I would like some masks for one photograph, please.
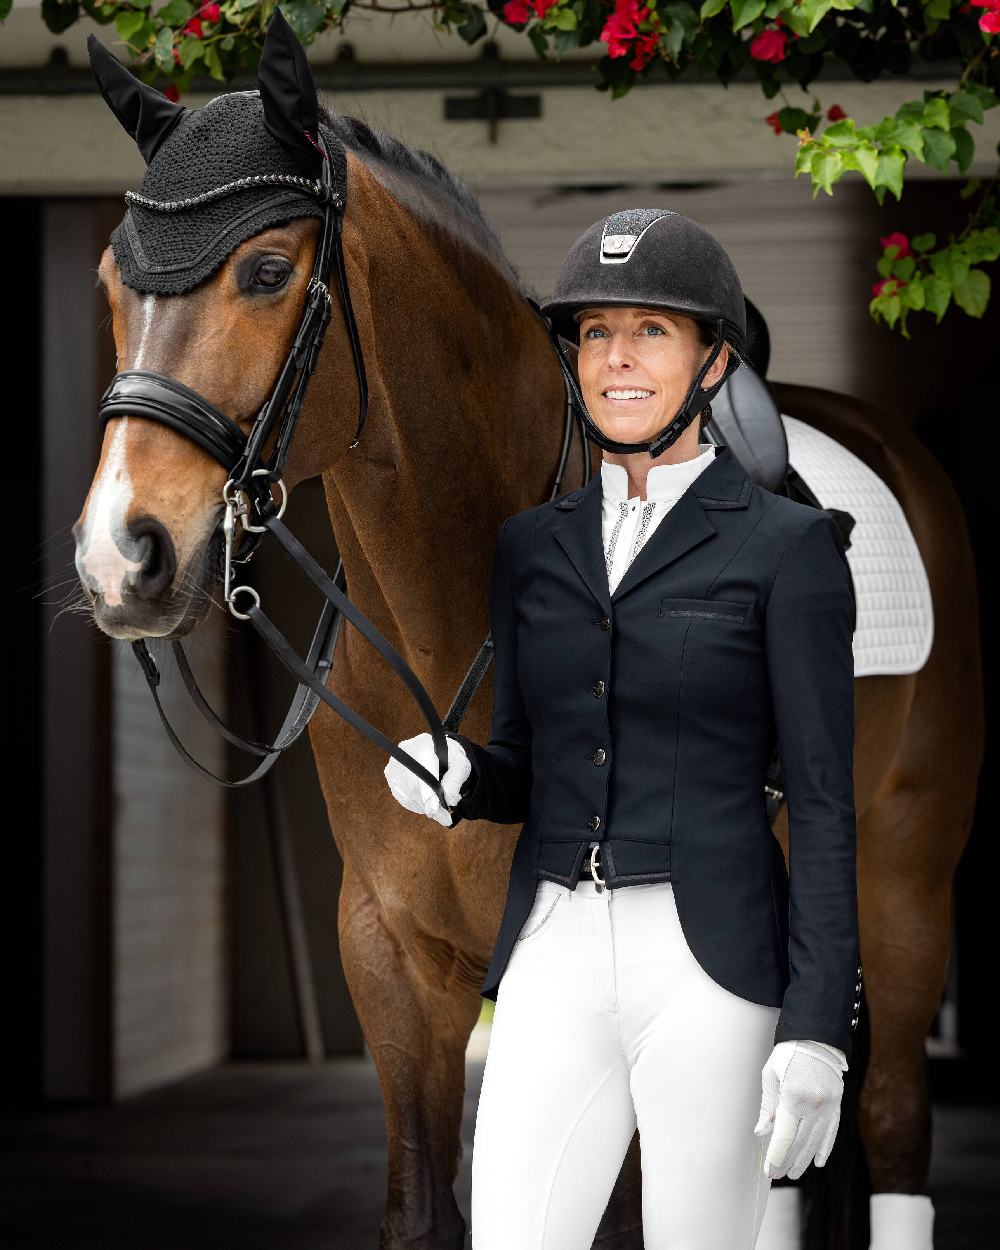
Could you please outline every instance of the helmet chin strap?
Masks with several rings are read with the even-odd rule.
[[[624,442],[612,439],[599,428],[588,411],[554,325],[550,325],[550,335],[574,403],[578,410],[589,438],[604,448],[619,453],[648,452],[651,458],[655,458],[676,441],[695,417],[721,388],[729,371],[725,373],[718,383],[702,391],[701,383],[720,353],[725,339],[722,319],[717,319],[715,341],[708,357],[696,375],[676,415],[653,439],[647,442]]]

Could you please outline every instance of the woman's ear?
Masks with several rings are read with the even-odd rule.
[[[729,344],[724,341],[717,357],[703,379],[701,385],[701,389],[708,389],[719,381],[724,375],[729,359]]]

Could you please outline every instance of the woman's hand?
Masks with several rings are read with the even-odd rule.
[[[448,828],[454,823],[452,815],[440,802],[434,791],[408,768],[391,756],[384,770],[390,790],[399,803],[408,810],[431,817]],[[440,781],[448,805],[454,806],[459,800],[461,788],[471,774],[472,766],[461,744],[452,738],[447,738],[449,767]],[[424,732],[412,738],[401,741],[398,746],[435,775],[439,767],[431,733]]]
[[[792,1179],[800,1177],[815,1155],[816,1167],[823,1166],[829,1157],[839,1126],[846,1056],[838,1048],[812,1041],[786,1041],[776,1044],[762,1071],[762,1103],[755,1134],[762,1135],[774,1129],[763,1167],[771,1179],[785,1175]]]

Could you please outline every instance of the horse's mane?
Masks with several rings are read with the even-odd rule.
[[[460,208],[479,239],[511,277],[517,289],[523,294],[528,293],[526,285],[507,256],[497,234],[486,218],[476,196],[462,178],[450,170],[435,156],[423,149],[409,147],[395,136],[371,126],[360,118],[332,112],[320,104],[318,110],[321,121],[330,128],[345,146],[359,153],[367,153],[391,168],[439,191]]]

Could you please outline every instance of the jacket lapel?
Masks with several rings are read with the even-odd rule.
[[[746,508],[753,487],[729,447],[719,446],[713,461],[681,495],[630,564],[612,596],[609,592],[602,529],[603,494],[601,473],[597,472],[579,496],[574,509],[553,531],[557,540],[598,602],[609,616],[613,604],[647,578],[678,559],[716,533],[718,529],[708,514],[713,509]]]

